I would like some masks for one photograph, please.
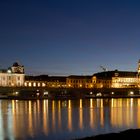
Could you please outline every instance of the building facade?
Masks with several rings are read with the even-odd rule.
[[[14,63],[12,67],[10,67],[7,69],[6,70],[2,69],[0,71],[0,86],[3,87],[19,87],[24,86],[24,79],[25,75],[24,72],[24,66],[20,65],[16,62],[17,63]]]
[[[72,76],[68,76],[66,80],[66,84],[68,88],[93,88],[92,81],[92,76],[84,76],[70,75]]]
[[[66,77],[60,76],[51,76],[45,75],[42,75],[38,76],[26,76],[25,79],[25,84],[24,82],[25,87],[42,87],[57,88],[62,88],[66,87]]]
[[[99,73],[94,74],[92,78],[93,87],[96,88],[128,88],[137,87],[138,83],[137,72],[133,72],[123,71],[113,70],[115,71],[107,71]]]
[[[116,70],[112,71],[105,71],[91,75],[85,76],[87,75],[71,75],[66,77],[58,76],[50,76],[46,75],[34,76],[26,76],[29,77],[25,79],[25,81],[24,85],[27,87],[42,87],[59,88],[63,88],[61,87],[68,88],[131,88],[140,87],[140,59],[138,63],[138,68],[136,72],[128,71],[120,71]],[[21,75],[24,71],[23,67],[19,67],[18,64],[15,63],[12,68],[13,73],[15,73],[16,74],[21,72]],[[4,83],[4,79],[3,81],[3,85],[7,85],[9,83]],[[10,83],[9,85],[14,82],[8,82]],[[14,84],[17,85],[17,84],[18,83]],[[15,79],[14,81],[16,81]]]

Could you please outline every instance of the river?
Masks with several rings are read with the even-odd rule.
[[[51,140],[68,140],[90,136],[106,133],[117,132],[131,128],[140,128],[140,98],[119,98],[117,99],[93,99],[59,100],[0,100],[0,139],[3,140],[5,139],[10,140],[33,140],[31,139],[38,140],[46,140],[44,139]]]

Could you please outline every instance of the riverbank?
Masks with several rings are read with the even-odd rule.
[[[140,138],[140,129],[130,129],[116,133],[103,134],[95,136],[88,137],[79,139],[76,140],[98,140],[105,139],[109,140],[116,139],[128,139],[128,140],[133,138],[136,139]]]
[[[138,88],[101,88],[97,89],[93,88],[58,88],[40,87],[0,87],[0,99],[73,99],[92,98],[140,98],[140,89]]]

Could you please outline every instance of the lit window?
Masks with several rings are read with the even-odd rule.
[[[101,93],[97,93],[96,96],[102,96],[102,94]]]
[[[27,86],[27,83],[25,81],[24,85]]]
[[[42,86],[45,87],[45,83],[42,83]]]
[[[48,95],[48,91],[46,91],[45,90],[44,95]]]
[[[40,87],[40,83],[38,83],[38,87]]]
[[[32,85],[30,81],[29,86],[30,88]]]
[[[36,85],[35,81],[33,84],[34,88]]]

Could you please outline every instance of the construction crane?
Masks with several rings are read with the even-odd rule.
[[[108,71],[106,70],[108,69],[102,66],[99,67],[104,71]]]

